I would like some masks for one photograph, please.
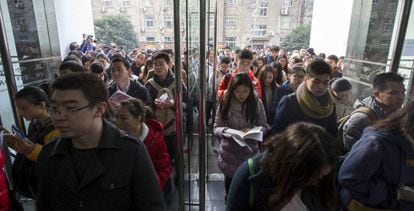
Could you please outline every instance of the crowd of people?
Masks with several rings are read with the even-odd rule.
[[[182,56],[181,90],[184,110],[198,108],[200,89],[205,89],[206,97],[205,125],[211,125],[215,137],[219,140],[218,165],[224,176],[226,210],[382,210],[414,210],[414,102],[409,103],[402,108],[405,90],[402,76],[391,72],[378,74],[374,79],[371,96],[364,99],[354,99],[352,92],[352,83],[343,77],[344,58],[334,55],[316,54],[312,48],[288,52],[276,46],[270,46],[263,50],[250,49],[232,50],[228,46],[215,52],[210,47],[206,59],[206,87],[199,87],[200,60],[197,49],[189,49],[181,55],[175,55],[171,49],[151,50],[135,49],[130,52],[115,46],[105,49],[84,47],[71,43],[69,55],[61,62],[58,75],[50,83],[37,87],[25,87],[16,94],[15,99],[19,114],[30,122],[28,134],[23,136],[3,128],[5,143],[17,152],[13,178],[17,193],[36,200],[38,210],[165,210],[164,196],[173,186],[177,159],[176,120],[178,115],[185,117],[187,113],[176,113],[176,86],[174,56]],[[228,131],[235,130],[246,132],[259,126],[262,136],[261,140],[247,139],[240,143]]]

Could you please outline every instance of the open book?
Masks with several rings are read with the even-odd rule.
[[[119,90],[116,91],[116,92],[109,97],[109,99],[108,99],[111,104],[115,107],[119,107],[120,103],[123,101],[127,100],[131,98],[133,98],[133,97]]]
[[[250,139],[262,142],[263,140],[263,135],[262,128],[260,125],[259,127],[255,127],[246,132],[244,132],[240,130],[231,129],[231,128],[225,130],[225,132],[223,135],[226,137],[232,137],[234,141],[238,143],[240,146],[245,147],[243,146],[248,146],[246,142],[245,141],[246,139]]]

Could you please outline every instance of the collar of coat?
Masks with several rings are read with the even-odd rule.
[[[105,120],[103,120],[103,130],[100,141],[99,142],[97,148],[97,150],[106,149],[120,149],[122,146],[121,138],[126,138],[137,140],[128,135],[127,133],[123,131],[116,128],[116,126],[109,122]],[[57,142],[52,142],[55,144],[52,152],[50,155],[50,157],[61,154],[68,154],[72,143],[71,142],[72,140],[68,138],[61,138],[56,141]]]

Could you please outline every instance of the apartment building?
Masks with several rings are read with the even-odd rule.
[[[208,37],[209,43],[215,43],[213,38],[215,17],[217,17],[217,43],[219,47],[228,46],[235,48],[240,48],[250,45],[253,47],[262,47],[273,44],[279,45],[281,40],[297,27],[302,24],[310,24],[312,19],[313,0],[225,0],[217,1],[217,5],[211,1],[211,5],[208,8],[206,20],[208,27],[209,35]],[[173,17],[173,0],[92,0],[93,15],[95,20],[107,15],[124,15],[130,20],[138,37],[139,43],[144,46],[160,48],[168,47],[172,47],[174,38],[173,29],[174,24]],[[187,39],[192,40],[195,44],[199,39],[199,1],[195,0],[188,0],[188,7],[185,9],[185,1],[181,1],[181,29],[180,34],[183,41]]]

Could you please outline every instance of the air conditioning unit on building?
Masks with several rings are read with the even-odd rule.
[[[102,13],[106,12],[106,7],[102,7],[101,10]]]
[[[125,7],[120,7],[120,12],[126,12],[127,8]]]
[[[162,10],[165,12],[169,9],[167,8],[169,7],[163,6]]]
[[[146,9],[148,8],[145,7],[141,8],[144,13],[148,10]]]
[[[145,32],[145,28],[141,27],[140,30],[140,32]]]
[[[268,34],[269,37],[272,37],[276,34],[272,31],[269,31]]]
[[[284,6],[283,6],[281,10],[281,15],[288,15],[288,8],[290,7]]]

